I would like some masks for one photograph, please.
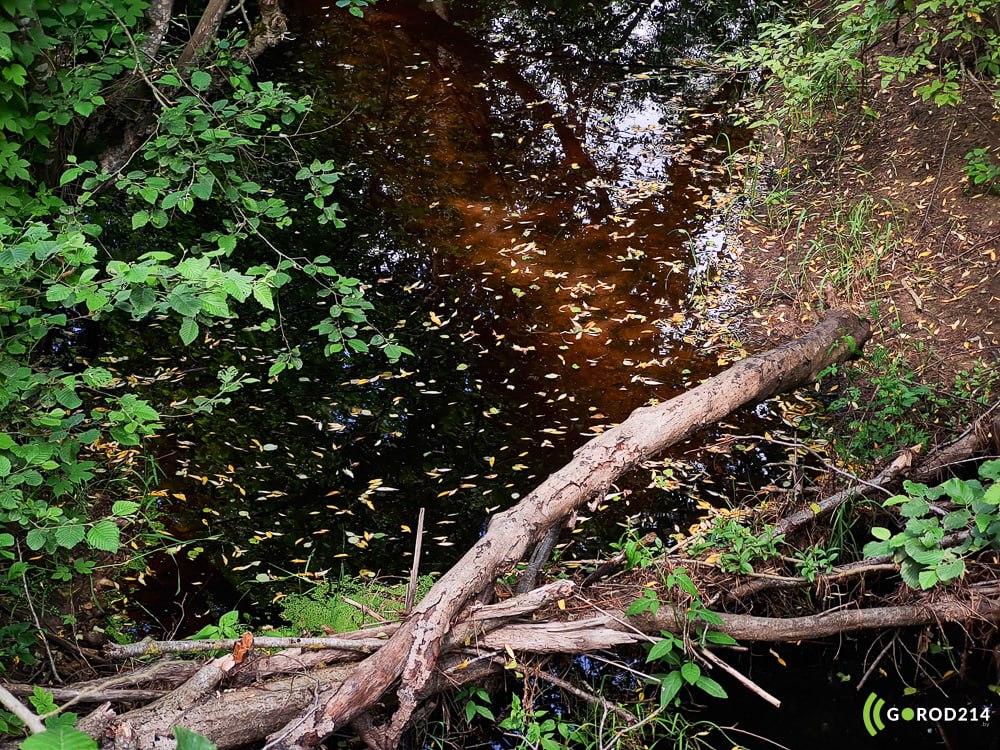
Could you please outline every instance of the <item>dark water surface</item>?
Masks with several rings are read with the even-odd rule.
[[[315,95],[317,112],[305,127],[304,154],[346,165],[338,195],[348,226],[340,231],[301,223],[280,249],[291,256],[328,254],[342,273],[360,278],[375,305],[372,321],[415,353],[392,367],[376,354],[326,358],[310,327],[326,314],[308,283],[281,290],[283,336],[302,345],[303,369],[263,382],[283,343],[246,319],[177,362],[157,353],[164,331],[135,331],[147,353],[129,357],[161,368],[163,392],[175,401],[211,391],[214,368],[231,364],[262,378],[223,408],[178,426],[161,445],[165,492],[180,536],[212,538],[193,562],[179,555],[160,566],[158,584],[137,598],[167,631],[179,623],[181,636],[228,609],[264,612],[276,597],[314,581],[362,572],[401,576],[409,570],[418,508],[428,511],[422,571],[444,570],[478,537],[492,514],[528,492],[591,437],[650,400],[664,400],[724,367],[732,352],[724,343],[746,310],[726,265],[731,256],[724,217],[711,209],[711,198],[729,186],[724,157],[745,142],[721,116],[732,95],[730,82],[698,63],[712,50],[752,31],[756,9],[743,3],[662,2],[461,2],[422,6],[383,0],[362,21],[319,3],[296,3],[295,41],[266,62],[269,76]],[[765,650],[741,666],[788,701],[775,713],[734,684],[717,720],[801,746],[894,746],[895,738],[866,745],[856,685],[866,645],[843,649],[781,650],[787,669]],[[673,453],[678,481],[651,488],[648,468],[622,481],[606,512],[583,524],[566,555],[591,559],[622,533],[624,523],[668,533],[688,523],[699,499],[737,503],[750,489],[782,479],[781,456],[749,451],[706,451],[687,444]],[[728,431],[760,432],[767,408],[740,415],[704,438],[709,442]],[[925,746],[912,733],[895,735],[913,747]],[[274,189],[293,184],[289,175],[275,174]],[[753,747],[770,745],[734,736]]]
[[[325,314],[308,284],[282,290],[279,301],[286,340],[303,343],[304,369],[246,389],[230,405],[180,428],[162,445],[166,488],[183,535],[221,537],[182,579],[213,577],[217,608],[234,606],[237,595],[265,603],[275,595],[271,586],[230,589],[237,582],[365,571],[402,576],[409,567],[417,509],[426,507],[425,570],[441,570],[480,534],[491,513],[509,506],[570,457],[574,449],[645,402],[672,397],[725,364],[705,332],[705,317],[726,315],[721,307],[695,303],[713,275],[708,268],[728,255],[723,219],[707,209],[710,196],[728,183],[722,160],[741,137],[724,126],[720,113],[732,96],[728,82],[707,71],[697,57],[744,32],[753,11],[731,7],[728,22],[715,22],[698,3],[463,3],[441,15],[414,5],[385,1],[362,20],[309,3],[297,8],[295,43],[269,62],[271,75],[315,96],[317,113],[307,124],[304,158],[329,158],[346,166],[338,193],[348,228],[335,230],[303,223],[280,250],[290,255],[325,254],[369,287],[374,323],[416,353],[392,368],[375,354],[326,359],[309,328]],[[669,532],[693,506],[695,490],[651,489],[648,470],[623,482],[626,496],[575,536],[572,554],[592,558],[629,515]],[[174,366],[187,374],[165,388],[174,400],[210,390],[211,370],[200,371],[202,356],[264,376],[282,341],[245,323]],[[717,492],[733,501],[732,480],[764,482],[766,456],[749,453],[689,457],[688,469],[718,483]],[[280,191],[288,176],[276,175],[272,187]],[[155,360],[155,340],[144,343]]]

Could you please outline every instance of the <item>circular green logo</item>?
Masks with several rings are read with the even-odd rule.
[[[901,710],[901,718],[905,721],[911,721],[915,715],[915,711],[911,708],[907,707]]]

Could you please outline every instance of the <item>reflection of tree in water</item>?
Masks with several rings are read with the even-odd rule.
[[[384,531],[391,536],[347,561],[349,571],[365,567],[401,572],[412,541],[399,526],[412,523],[419,505],[428,507],[429,552],[439,565],[449,562],[448,540],[459,551],[477,535],[489,508],[508,504],[567,458],[594,426],[620,419],[649,397],[663,398],[680,389],[682,368],[695,378],[715,367],[683,341],[664,341],[653,322],[681,310],[689,289],[686,273],[669,271],[686,252],[682,239],[703,225],[694,201],[719,180],[691,167],[709,154],[717,125],[709,119],[685,119],[684,106],[716,107],[716,82],[679,68],[661,76],[657,69],[701,43],[716,45],[711,27],[695,38],[701,4],[680,4],[672,11],[690,18],[672,27],[662,4],[508,3],[453,4],[442,16],[392,0],[382,0],[362,23],[340,12],[325,21],[319,8],[300,19],[299,41],[286,57],[287,78],[316,93],[315,156],[351,165],[338,193],[349,220],[348,229],[335,233],[303,223],[289,253],[322,252],[334,258],[340,272],[366,280],[380,328],[394,331],[417,355],[403,362],[409,377],[372,378],[385,365],[363,356],[326,360],[308,328],[323,314],[310,287],[284,288],[280,296],[287,338],[303,344],[304,368],[237,395],[230,407],[178,427],[176,438],[199,445],[185,454],[192,479],[169,482],[188,496],[190,531],[218,532],[237,545],[267,537],[238,558],[225,546],[229,568],[261,561],[241,578],[268,569],[330,568],[345,550],[344,531]],[[264,380],[277,343],[257,331],[235,329],[178,366],[199,367],[201,357],[251,370]],[[208,371],[167,389],[166,401],[211,391]],[[371,509],[358,501],[377,478],[400,491],[373,494]],[[592,324],[600,335],[573,333],[572,326]],[[622,262],[637,247],[647,254]]]
[[[382,176],[397,174],[393,197],[407,198],[405,183],[442,176],[440,167],[447,164],[450,182],[463,174],[466,190],[452,186],[466,198],[477,188],[481,195],[499,195],[515,186],[519,198],[565,196],[566,204],[593,222],[608,212],[606,196],[585,183],[594,176],[596,160],[606,178],[613,179],[625,159],[635,164],[637,152],[662,145],[663,129],[643,130],[628,125],[675,125],[685,107],[700,104],[707,97],[706,80],[683,69],[666,79],[655,68],[671,69],[677,59],[737,37],[735,30],[749,25],[754,13],[725,4],[606,3],[588,7],[588,3],[459,3],[447,8],[451,23],[412,4],[383,0],[362,25],[334,16],[329,24],[309,29],[310,49],[319,59],[307,60],[305,67],[315,71],[327,69],[327,121],[357,131],[348,114],[366,126],[347,142],[361,146],[390,168]],[[335,52],[340,64],[350,63],[350,70],[331,68],[331,61],[316,45]],[[457,147],[466,146],[464,169],[457,169]],[[439,106],[428,110],[426,93],[433,93]],[[713,20],[731,14],[726,25]],[[625,123],[624,131],[611,124]]]

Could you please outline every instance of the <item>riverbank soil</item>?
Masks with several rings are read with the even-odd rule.
[[[759,148],[746,172],[755,201],[741,228],[747,277],[754,297],[759,332],[776,340],[809,326],[824,310],[845,304],[871,315],[876,333],[871,346],[884,347],[890,357],[905,360],[914,379],[949,391],[959,373],[995,367],[1000,351],[1000,194],[971,184],[965,170],[968,152],[985,147],[996,161],[1000,139],[1000,123],[990,91],[970,90],[958,106],[945,107],[922,101],[908,84],[881,89],[876,75],[868,84],[869,98],[856,116],[829,118],[830,127],[790,133],[757,131]]]

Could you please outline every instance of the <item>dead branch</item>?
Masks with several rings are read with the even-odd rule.
[[[241,639],[219,639],[164,641],[155,641],[148,639],[132,644],[108,646],[104,652],[111,658],[117,660],[169,653],[176,654],[232,650]],[[383,645],[384,641],[376,638],[358,639],[331,637],[308,638],[298,637],[255,637],[253,646],[260,648],[335,649],[371,653]]]

